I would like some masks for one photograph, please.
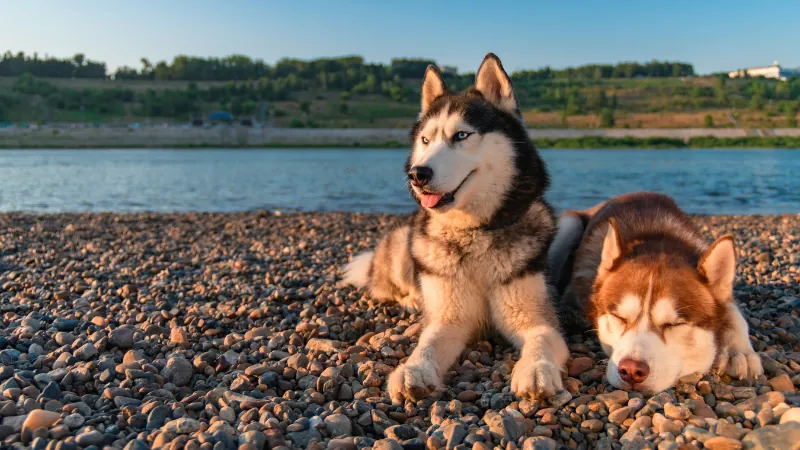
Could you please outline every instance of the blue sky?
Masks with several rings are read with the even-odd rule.
[[[798,18],[800,14],[800,0],[757,2],[752,0],[654,1],[464,1],[454,2],[406,0],[400,1],[323,1],[305,0],[275,1],[93,0],[53,1],[4,1],[1,8],[0,49],[65,57],[81,52],[91,59],[106,61],[111,69],[121,65],[139,66],[139,58],[144,56],[153,61],[171,59],[174,55],[221,56],[238,53],[272,62],[286,56],[304,58],[358,54],[370,61],[387,62],[393,57],[427,57],[458,68],[463,72],[473,72],[487,51],[499,54],[508,70],[537,68],[549,65],[556,68],[593,63],[611,63],[620,61],[677,60],[693,63],[699,73],[770,64],[776,59],[786,66],[800,66]]]

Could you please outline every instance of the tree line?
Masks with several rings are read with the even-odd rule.
[[[40,77],[69,78],[85,78],[100,79],[108,77],[106,63],[89,60],[80,52],[71,58],[61,59],[51,57],[39,58],[38,53],[28,56],[21,52],[14,54],[8,51],[0,57],[0,76],[18,76],[27,73]]]
[[[428,65],[437,63],[433,60],[421,58],[394,58],[388,65],[365,62],[362,56],[349,56],[308,60],[285,58],[271,65],[261,60],[242,55],[232,55],[220,58],[212,57],[206,58],[183,55],[178,55],[170,62],[164,61],[152,62],[146,58],[140,58],[140,68],[124,66],[111,73],[107,72],[106,63],[89,60],[81,52],[70,58],[60,59],[52,57],[40,58],[37,54],[27,55],[22,52],[15,54],[8,51],[0,57],[0,76],[19,76],[26,73],[41,77],[74,78],[101,78],[153,80],[210,81],[244,81],[265,78],[285,78],[293,76],[306,82],[311,81],[330,88],[343,88],[349,79],[364,78],[364,74],[371,74],[380,80],[398,77],[402,79],[418,79],[422,77]],[[646,63],[624,62],[616,64],[593,64],[562,69],[545,68],[515,72],[512,76],[515,80],[562,80],[655,77],[673,77],[694,75],[693,65],[687,63],[664,61],[651,61]]]

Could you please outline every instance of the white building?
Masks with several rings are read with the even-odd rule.
[[[729,72],[729,77],[732,78],[742,77],[745,73],[751,77],[759,77],[779,79],[784,81],[793,76],[800,76],[800,68],[792,69],[782,68],[776,60],[771,66],[763,67],[751,68]]]

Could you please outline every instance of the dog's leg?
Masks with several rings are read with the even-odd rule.
[[[568,349],[564,339],[558,330],[558,322],[549,298],[544,275],[540,273],[521,277],[497,288],[491,300],[492,319],[496,327],[515,345],[522,350],[520,358],[513,370],[511,385],[512,391],[520,397],[550,396],[563,388],[561,371],[568,357]]]
[[[731,376],[741,379],[748,377],[754,378],[760,376],[763,372],[760,356],[754,351],[750,342],[747,323],[736,305],[732,301],[728,306],[728,320],[730,328],[725,331],[715,366],[715,371],[720,374],[726,373]]]
[[[467,342],[477,330],[485,307],[475,300],[475,294],[466,283],[457,283],[447,280],[423,277],[423,298],[427,323],[422,332],[417,346],[406,362],[397,367],[388,380],[388,391],[393,402],[402,403],[405,398],[416,400],[426,397],[439,387],[444,374],[462,352]]]

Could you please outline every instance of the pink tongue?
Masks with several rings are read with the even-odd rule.
[[[443,195],[441,194],[431,194],[423,193],[422,195],[421,202],[422,206],[426,208],[432,208],[436,206],[441,199]]]

